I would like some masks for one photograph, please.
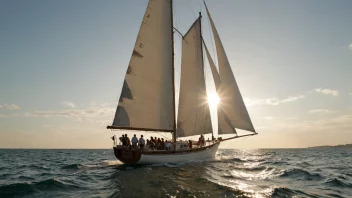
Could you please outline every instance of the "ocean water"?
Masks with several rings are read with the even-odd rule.
[[[0,198],[11,197],[352,197],[352,149],[332,149],[270,149],[248,150],[219,150],[214,160],[191,162],[176,164],[137,165],[136,166],[124,165],[115,159],[112,150],[30,150],[20,149],[16,150],[6,149],[0,150]]]

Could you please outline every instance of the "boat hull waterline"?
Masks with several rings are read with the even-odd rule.
[[[147,150],[142,151],[137,149],[131,149],[124,147],[120,146],[114,147],[114,153],[117,159],[126,164],[151,164],[174,163],[178,163],[194,161],[208,160],[214,158],[218,148],[221,142],[218,142],[211,145],[199,148],[195,148],[190,150],[178,151],[145,151]]]

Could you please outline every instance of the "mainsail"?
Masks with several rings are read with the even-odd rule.
[[[220,105],[221,109],[230,119],[231,124],[236,128],[245,130],[255,132],[254,128],[248,113],[239,89],[232,71],[223,46],[208,9],[206,6],[206,9],[211,26],[214,36],[217,52],[219,68],[219,73],[221,81],[220,87],[218,91],[218,94],[221,100],[221,104]]]
[[[208,107],[204,73],[203,54],[202,50],[201,27],[201,18],[199,17],[184,36],[182,42],[181,78],[177,126],[177,137],[183,137],[208,133],[212,133],[212,127],[210,115],[209,105]]]
[[[236,132],[235,128],[232,125],[230,120],[223,110],[222,111],[222,106],[219,104],[217,108],[218,120],[218,134],[231,134],[236,133]],[[214,82],[217,92],[219,92],[221,84],[221,79],[219,74],[216,68],[213,60],[204,41],[203,42],[204,46],[209,64],[211,69]]]
[[[122,88],[121,94],[113,123],[109,128],[122,129],[146,130],[161,131],[174,131],[174,124],[175,116],[174,108],[173,69],[173,60],[172,21],[172,8],[170,0],[150,0],[147,7],[138,35]]]

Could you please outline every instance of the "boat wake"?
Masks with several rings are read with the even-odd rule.
[[[84,169],[99,168],[107,166],[111,166],[122,165],[123,163],[117,160],[106,160],[100,163],[94,164],[72,164],[66,165],[60,168],[70,170],[80,170]]]

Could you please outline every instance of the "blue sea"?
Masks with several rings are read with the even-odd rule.
[[[115,159],[113,150],[80,150],[0,149],[0,198],[11,197],[352,197],[352,149],[329,148],[331,149],[275,149],[237,150],[219,149],[214,160],[190,162],[179,164],[132,165],[124,165]]]

